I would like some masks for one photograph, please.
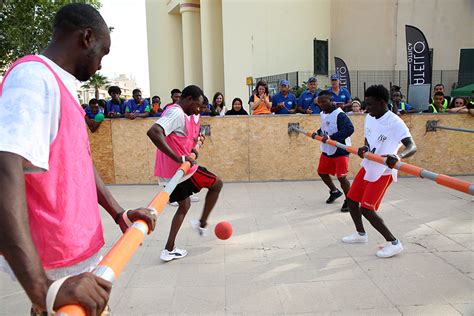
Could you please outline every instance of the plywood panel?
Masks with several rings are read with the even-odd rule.
[[[89,134],[89,138],[92,156],[95,166],[103,181],[107,184],[115,184],[115,166],[112,143],[111,120],[104,120],[96,131],[93,133],[88,129]]]
[[[201,153],[199,163],[218,175],[225,181],[311,180],[319,178],[316,171],[320,156],[319,143],[301,135],[288,135],[288,122],[300,122],[300,127],[308,131],[313,131],[319,128],[320,122],[319,116],[299,115],[281,116],[209,117],[202,118],[202,124],[210,124],[212,135],[208,137]],[[107,183],[129,184],[140,184],[157,183],[153,174],[156,149],[145,133],[156,120],[151,118],[134,120],[118,119],[104,122],[97,132],[91,135],[91,146],[95,163],[99,171]],[[436,132],[426,133],[425,128],[427,120],[439,119],[439,125],[474,129],[474,118],[466,114],[415,114],[402,116],[417,143],[418,153],[405,161],[436,172],[451,174],[474,174],[474,134],[441,130]],[[357,147],[364,145],[363,132],[364,116],[350,116],[356,130],[352,138],[352,144]],[[353,177],[360,167],[360,158],[351,155],[350,161],[349,176]]]

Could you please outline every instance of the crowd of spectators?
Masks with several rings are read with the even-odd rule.
[[[156,95],[151,98],[143,98],[140,88],[133,90],[131,99],[127,100],[121,98],[121,89],[117,86],[108,87],[109,101],[92,99],[88,103],[83,105],[86,115],[86,122],[92,132],[97,130],[104,118],[126,118],[132,120],[136,118],[155,117],[160,117],[166,107],[175,103],[181,98],[181,90],[176,88],[171,90],[170,97],[170,102],[163,106],[160,97]],[[318,96],[321,90],[318,86],[317,78],[313,76],[306,81],[306,89],[298,97],[291,91],[289,80],[280,80],[278,87],[278,92],[270,96],[268,84],[262,80],[257,82],[255,88],[249,98],[248,103],[251,115],[309,114],[316,115],[320,114],[322,110],[318,102]],[[433,96],[430,100],[426,110],[421,112],[434,113],[469,113],[474,116],[474,90],[470,98],[458,97],[451,98],[445,94],[444,84],[436,84],[433,89]],[[331,95],[331,102],[349,115],[365,115],[365,102],[357,98],[352,98],[350,91],[341,86],[338,74],[330,75],[331,85],[327,90]],[[220,92],[215,92],[211,103],[205,95],[201,115],[208,116],[249,115],[244,106],[242,99],[237,97],[233,99],[230,108],[226,107],[225,96]],[[420,112],[405,100],[400,87],[393,84],[390,90],[390,99],[389,106],[390,110],[399,115]]]

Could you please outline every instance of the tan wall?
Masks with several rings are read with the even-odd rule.
[[[226,101],[229,105],[233,97],[241,97],[244,101],[244,106],[248,108],[247,102],[249,93],[244,79],[249,76],[257,77],[301,70],[313,69],[313,38],[328,39],[330,35],[330,0],[300,0],[290,1],[254,0],[249,1],[231,0],[222,0],[222,12],[224,55],[224,70]]]
[[[474,48],[474,1],[470,0],[338,0],[331,0],[331,40],[332,56],[337,56],[343,58],[350,69],[359,70],[406,70],[405,24],[417,26],[426,36],[429,46],[434,49],[433,70],[450,70],[459,68],[459,54],[460,48]],[[333,58],[331,57],[330,64],[333,68]]]
[[[170,91],[174,88],[182,89],[184,85],[183,48],[181,14],[168,14],[169,7],[165,1],[146,0],[147,36],[150,89],[150,96],[156,95],[160,95],[163,105],[171,102]]]
[[[244,181],[311,180],[319,178],[316,172],[320,154],[318,142],[301,135],[288,136],[288,122],[299,122],[302,129],[313,131],[319,127],[319,116],[294,115],[292,116],[208,117],[202,118],[202,123],[211,125],[211,136],[207,138],[200,157],[200,164],[208,168],[227,182]],[[97,132],[90,135],[94,161],[105,182],[112,184],[142,184],[157,183],[153,174],[156,149],[146,135],[148,128],[154,123],[154,119],[137,119],[133,121],[123,119],[105,120]],[[474,139],[472,134],[442,130],[426,133],[425,128],[427,120],[439,120],[438,125],[474,129],[474,119],[466,114],[452,115],[440,115],[416,114],[403,117],[413,136],[418,147],[418,153],[405,161],[435,172],[450,174],[474,174]],[[361,146],[363,142],[363,126],[364,116],[350,116],[356,129],[352,139],[353,146]],[[360,158],[350,157],[350,176],[353,177],[359,168]]]

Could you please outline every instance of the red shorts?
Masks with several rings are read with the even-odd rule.
[[[175,189],[170,196],[170,202],[183,201],[194,193],[200,192],[202,188],[209,188],[213,186],[218,180],[217,176],[200,165],[193,175],[188,179],[178,184]]]
[[[393,180],[391,175],[382,175],[376,182],[371,182],[364,180],[364,177],[366,172],[363,166],[359,171],[354,179],[347,197],[355,202],[361,203],[361,207],[371,210],[377,210],[386,191]]]
[[[349,156],[341,156],[332,158],[325,155],[321,154],[317,171],[322,174],[329,174],[338,177],[342,177],[347,176],[348,172],[349,160]]]

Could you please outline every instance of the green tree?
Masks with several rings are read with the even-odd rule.
[[[46,47],[52,34],[52,25],[55,13],[65,4],[75,2],[92,4],[97,10],[101,5],[99,0],[80,0],[76,1],[70,0],[0,0],[0,72],[2,72],[14,61],[20,57],[30,54],[37,54]]]
[[[95,92],[95,98],[99,100],[99,89],[109,84],[107,77],[103,76],[99,73],[96,73],[86,82],[81,86],[84,88],[89,89],[94,88]]]

